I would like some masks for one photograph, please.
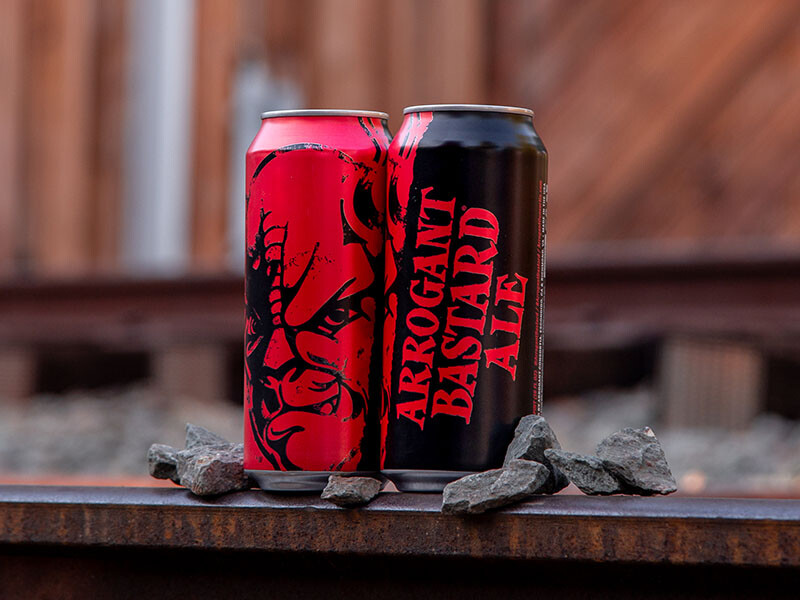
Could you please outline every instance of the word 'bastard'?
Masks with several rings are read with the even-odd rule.
[[[465,207],[456,215],[456,199],[435,199],[433,187],[422,189],[416,246],[418,254],[413,258],[413,272],[409,290],[413,306],[406,315],[407,336],[401,342],[401,366],[398,386],[397,417],[414,421],[422,431],[427,416],[448,415],[470,422],[479,369],[495,367],[505,370],[514,381],[516,376],[527,279],[518,273],[494,274],[494,266],[500,230],[497,217],[486,208]],[[446,305],[446,317],[443,323],[436,313],[442,304]],[[488,329],[488,337],[495,342],[491,347],[484,347]],[[438,346],[438,358],[434,367]]]

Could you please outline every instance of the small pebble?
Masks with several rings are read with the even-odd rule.
[[[204,446],[183,450],[177,453],[177,474],[181,485],[187,488],[193,493],[199,496],[212,496],[244,489],[250,487],[250,481],[243,468],[243,444],[235,444],[224,448],[220,447]]]
[[[450,483],[444,488],[442,508],[442,512],[454,514],[479,514],[491,509],[510,505],[524,500],[533,495],[544,491],[551,475],[550,469],[540,463],[526,460],[513,459],[503,468],[472,474]]]
[[[350,507],[363,505],[371,501],[379,492],[381,488],[381,481],[370,477],[351,477],[340,475],[331,475],[326,486],[321,494],[321,498],[342,507]]]
[[[149,449],[147,456],[149,472],[152,477],[159,479],[170,479],[179,484],[177,473],[177,450],[169,445],[161,444],[152,444]]]
[[[545,493],[555,493],[566,487],[569,483],[568,478],[545,457],[545,449],[562,449],[555,434],[545,419],[539,415],[529,415],[522,418],[516,428],[514,437],[508,447],[505,457],[504,466],[508,465],[511,460],[518,459],[533,461],[543,464],[549,469],[550,473],[545,489]]]
[[[677,491],[677,485],[667,462],[665,454],[652,429],[647,427],[639,429],[626,428],[607,437],[597,446],[596,455],[601,459],[606,470],[629,488],[626,492],[640,495],[667,494]]]
[[[603,461],[594,456],[584,455],[553,449],[545,450],[545,456],[557,467],[584,493],[590,495],[608,495],[622,492],[622,487],[617,479],[604,468]]]
[[[230,446],[231,442],[219,435],[210,431],[202,426],[187,423],[186,428],[185,448],[189,449],[201,446]]]

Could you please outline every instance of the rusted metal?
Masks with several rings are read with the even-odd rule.
[[[652,375],[660,341],[675,334],[745,341],[786,366],[769,385],[774,410],[787,415],[796,413],[793,391],[797,385],[795,373],[800,362],[800,248],[766,250],[745,246],[714,251],[668,252],[627,243],[556,254],[548,262],[545,332],[545,393],[551,397],[599,387],[632,385]],[[118,277],[75,280],[12,281],[0,285],[0,344],[29,377],[1,390],[6,397],[23,396],[18,390],[58,391],[72,387],[91,388],[104,383],[95,377],[82,377],[81,360],[91,372],[117,375],[117,386],[154,376],[131,368],[96,369],[101,356],[129,361],[133,353],[145,370],[161,363],[158,357],[179,347],[223,348],[228,380],[202,388],[228,391],[232,399],[240,397],[243,318],[243,279],[240,273],[209,276],[190,276],[174,279]],[[63,372],[66,380],[60,386],[57,375]]]
[[[728,247],[724,250],[656,251],[649,245],[620,244],[586,249],[562,255],[548,263],[547,304],[548,341],[555,346],[586,346],[587,340],[594,340],[593,345],[601,346],[618,341],[660,336],[666,333],[688,333],[748,337],[776,347],[788,345],[796,349],[800,333],[800,253],[795,249],[760,249],[752,246]]]
[[[665,252],[624,244],[558,254],[549,259],[547,271],[547,344],[553,348],[578,343],[585,348],[588,339],[596,346],[621,338],[630,339],[677,331],[694,331],[767,337],[776,342],[800,337],[800,249],[766,251],[748,248],[711,252]],[[112,345],[151,344],[158,341],[210,340],[240,343],[243,319],[243,278],[239,273],[210,276],[189,276],[176,279],[116,277],[73,280],[11,281],[0,285],[0,342],[7,344],[57,343],[75,341]]]
[[[321,502],[317,496],[275,496],[254,490],[203,501],[180,489],[0,486],[0,597],[4,600],[38,598],[278,598],[488,598],[556,598],[563,600],[592,598],[663,599],[795,598],[800,581],[800,501],[558,496],[540,497],[509,510],[468,518],[440,514],[440,495],[383,494],[366,508],[346,510]]]
[[[0,342],[7,345],[49,345],[69,343],[94,344],[107,347],[150,348],[163,342],[226,341],[241,341],[243,333],[243,276],[229,274],[214,276],[192,276],[175,279],[157,278],[109,277],[68,280],[13,281],[2,286],[0,293]]]
[[[467,518],[440,514],[441,495],[383,494],[365,509],[342,510],[311,496],[276,496],[253,490],[211,500],[200,500],[182,489],[98,488],[43,486],[0,486],[0,544],[66,545],[89,548],[106,547],[329,553],[353,553],[373,556],[438,558],[453,557],[510,560],[593,561],[653,564],[800,567],[800,500],[768,500],[557,496],[536,498],[513,509]]]

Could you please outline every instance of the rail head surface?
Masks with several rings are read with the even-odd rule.
[[[0,486],[0,545],[56,545],[95,548],[100,547],[332,553],[397,557],[467,557],[503,560],[539,560],[691,565],[723,565],[800,567],[800,500],[790,500],[552,496],[535,498],[513,508],[478,516],[446,516],[439,511],[441,495],[384,493],[366,508],[344,510],[324,502],[315,496],[279,496],[251,490],[208,500],[200,499],[181,489],[149,488],[103,488],[43,486]]]

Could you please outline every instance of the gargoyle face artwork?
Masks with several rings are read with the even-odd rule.
[[[385,178],[377,162],[386,158],[377,152],[375,161],[359,163],[343,152],[317,144],[299,144],[275,150],[260,162],[248,183],[246,278],[246,423],[261,454],[261,468],[269,470],[348,471],[374,465],[377,451],[377,421],[379,385],[370,381],[370,373],[379,371],[376,331],[377,300],[382,294],[383,207]]]

